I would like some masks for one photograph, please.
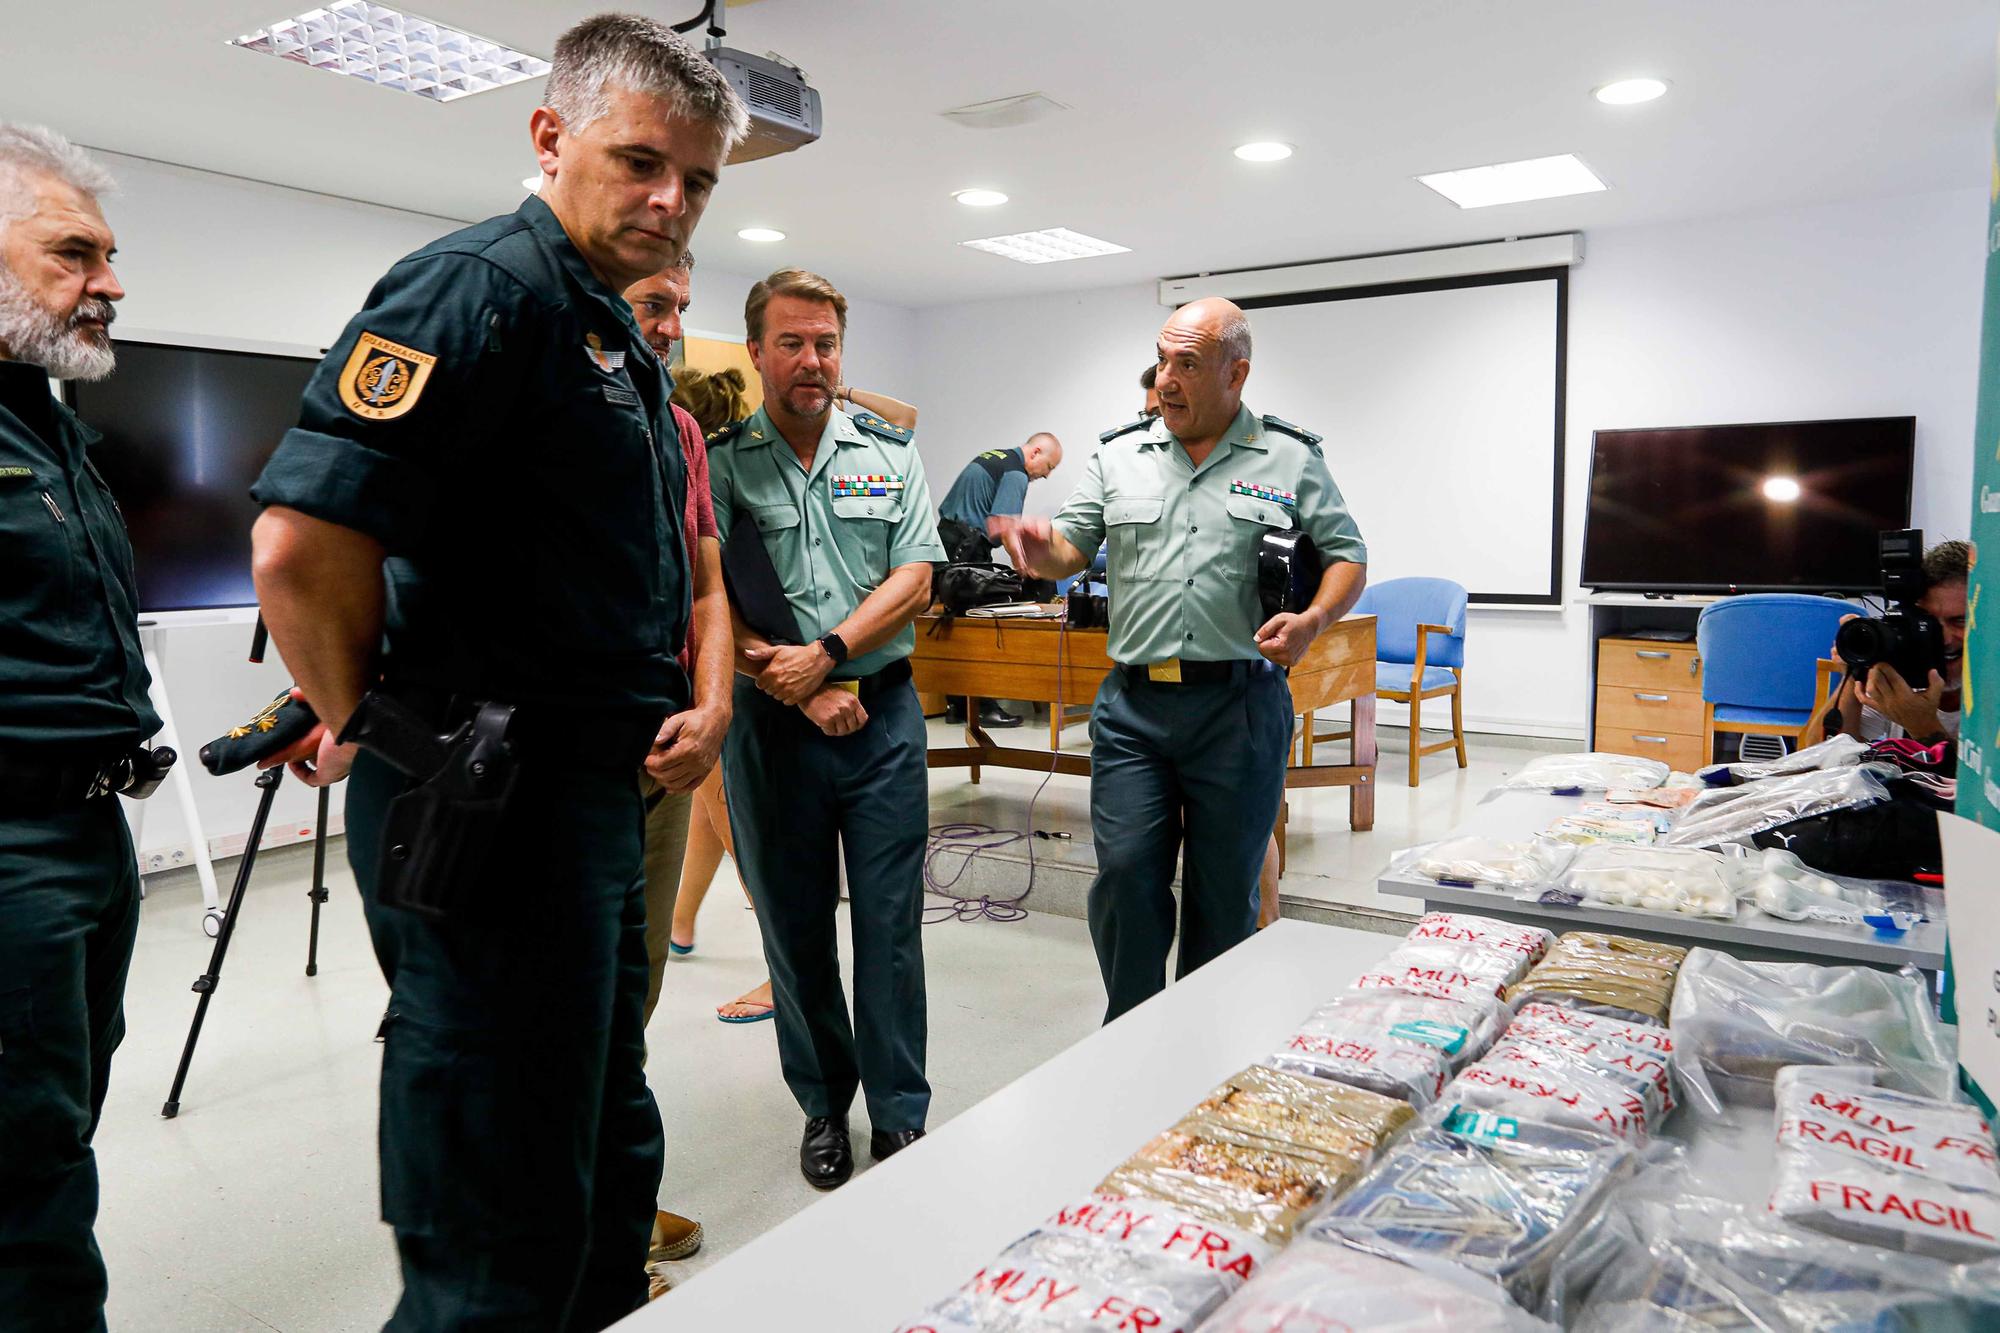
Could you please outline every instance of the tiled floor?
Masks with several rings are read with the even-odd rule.
[[[129,1023],[98,1140],[105,1189],[99,1235],[112,1274],[111,1329],[149,1333],[360,1330],[380,1327],[399,1287],[389,1233],[377,1220],[375,1149],[376,1024],[386,997],[338,846],[315,979],[303,977],[310,858],[304,847],[266,854],[259,866],[176,1120],[158,1118],[196,999],[187,988],[210,956],[191,873],[153,880],[127,995]],[[727,863],[702,915],[696,953],[674,962],[652,1030],[651,1076],[668,1133],[666,1204],[701,1219],[710,1238],[702,1255],[680,1266],[688,1277],[819,1197],[797,1176],[795,1150],[800,1118],[778,1076],[771,1025],[725,1026],[712,1010],[764,978],[754,923]],[[1093,1029],[1103,1000],[1084,922],[1040,911],[1015,924],[947,922],[926,930],[934,1125],[958,1113]],[[1415,792],[1400,784],[1400,733],[1385,731],[1376,830],[1349,834],[1344,792],[1295,794],[1287,899],[1373,907],[1372,875],[1394,848],[1443,834],[1500,775],[1549,745],[1476,737],[1467,771],[1436,755]],[[962,818],[1019,828],[1039,779],[1030,773],[989,773],[977,788],[958,770],[933,772],[933,823]],[[1036,806],[1035,825],[1075,833],[1075,839],[1036,842],[1043,868],[1088,856],[1087,786],[1079,779],[1053,778]],[[1070,749],[1084,745],[1084,727],[1069,731]],[[956,742],[935,722],[934,744]],[[1047,732],[1018,731],[1024,746]]]

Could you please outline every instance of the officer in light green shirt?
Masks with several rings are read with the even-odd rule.
[[[925,1075],[927,1013],[921,939],[922,858],[929,824],[925,733],[907,659],[915,646],[913,620],[930,603],[931,565],[944,559],[922,463],[910,433],[867,413],[850,418],[833,408],[844,342],[846,301],[823,276],[783,269],[753,287],[744,309],[748,346],[763,383],[765,407],[710,441],[711,486],[738,625],[734,723],[724,744],[725,783],[741,871],[755,903],[772,979],[780,1067],[807,1120],[800,1147],[800,1171],[815,1188],[834,1189],[853,1172],[847,1113],[858,1089],[866,1095],[873,1158],[884,1159],[924,1134],[930,1091]],[[839,972],[835,925],[840,889],[836,857],[844,857],[850,901],[855,993],[852,1024]],[[744,543],[762,544],[783,596],[755,597]]]
[[[1179,309],[1161,331],[1156,382],[1162,414],[1106,433],[1080,484],[1053,521],[1026,518],[1004,527],[1015,564],[1051,579],[1077,572],[1108,536],[1109,654],[1118,663],[1098,691],[1092,719],[1092,818],[1099,868],[1089,899],[1089,919],[1108,995],[1107,1022],[1162,989],[1175,929],[1172,878],[1185,846],[1178,971],[1183,976],[1255,931],[1258,869],[1281,798],[1293,714],[1285,674],[1323,628],[1347,612],[1364,587],[1366,548],[1318,449],[1319,437],[1242,405],[1242,389],[1250,369],[1251,331],[1240,308],[1212,298]],[[1263,535],[1297,527],[1311,537],[1327,567],[1308,609],[1264,618],[1257,590],[1258,548]]]

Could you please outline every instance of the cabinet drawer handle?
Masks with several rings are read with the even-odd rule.
[[[1634,733],[1631,738],[1636,743],[1663,745],[1668,744],[1668,738],[1663,735],[1642,735]]]
[[[1672,654],[1663,650],[1635,650],[1637,657],[1644,660],[1655,660],[1662,661],[1669,660]]]
[[[1635,700],[1650,702],[1670,702],[1670,695],[1665,693],[1651,693],[1634,691]]]

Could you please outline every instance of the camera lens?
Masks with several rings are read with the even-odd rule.
[[[1867,669],[1893,656],[1895,645],[1894,628],[1881,620],[1870,618],[1858,618],[1841,623],[1836,633],[1835,647],[1840,657],[1856,675],[1866,674]]]

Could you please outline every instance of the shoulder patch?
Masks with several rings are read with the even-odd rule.
[[[726,445],[734,441],[740,433],[746,423],[746,419],[728,423],[704,437],[704,445],[711,448],[721,445]]]
[[[913,431],[896,426],[872,413],[864,411],[853,414],[852,421],[857,427],[876,435],[898,443],[909,443],[913,438]]]
[[[385,421],[401,417],[417,405],[437,357],[363,331],[343,368],[338,383],[344,405],[356,415],[370,420]]]
[[[1140,429],[1149,428],[1157,418],[1149,416],[1142,416],[1132,421],[1099,434],[1100,444],[1107,443],[1118,437]]]
[[[1281,432],[1299,440],[1315,453],[1319,452],[1318,446],[1323,442],[1323,437],[1306,430],[1273,415],[1265,415],[1260,418],[1262,423],[1267,429]]]

